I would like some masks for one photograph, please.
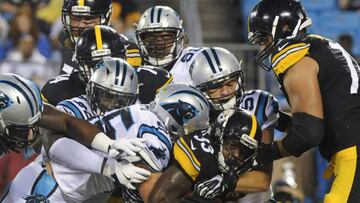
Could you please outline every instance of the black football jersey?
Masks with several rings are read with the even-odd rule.
[[[287,70],[301,59],[306,56],[310,57],[318,63],[319,67],[318,79],[322,98],[324,115],[325,135],[320,146],[320,150],[324,157],[328,159],[336,152],[340,150],[354,145],[360,141],[360,95],[359,86],[360,70],[359,66],[351,55],[340,45],[333,41],[317,35],[303,35],[292,38],[288,38],[282,41],[275,46],[271,54],[272,66],[273,71],[276,75],[281,86],[282,90],[287,97],[286,91],[283,85],[283,77]]]
[[[192,179],[194,183],[203,180],[211,178],[215,176],[220,173],[218,169],[218,162],[216,154],[217,154],[212,142],[210,140],[208,134],[204,133],[202,134],[193,134],[186,136],[181,137],[174,145],[173,150],[174,161],[178,167]]]
[[[74,72],[74,70],[78,70],[78,64],[75,59],[74,52],[75,54],[75,47],[66,37],[63,31],[59,36],[59,41],[62,46],[61,53],[62,51],[62,63],[60,69],[60,74],[68,74]],[[141,66],[142,64],[142,55],[141,57],[140,49],[137,44],[129,40],[127,40],[125,45],[126,49],[126,58],[127,62],[135,68]]]
[[[152,66],[142,66],[137,68],[136,69],[137,73],[139,82],[139,99],[141,103],[146,104],[147,104],[154,100],[156,94],[161,88],[165,87],[172,82],[173,78],[171,74],[167,71],[161,68],[156,67]]]
[[[66,99],[68,99],[79,96],[85,94],[85,85],[80,81],[79,72],[75,72],[71,74],[65,74],[54,77],[51,79],[42,87],[41,92],[41,96],[44,102],[51,104],[55,106],[60,102]]]

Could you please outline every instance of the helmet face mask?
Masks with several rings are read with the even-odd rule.
[[[245,80],[243,72],[241,68],[241,61],[239,62],[237,58],[230,52],[224,48],[216,47],[211,48],[206,48],[202,50],[202,53],[197,55],[191,65],[189,70],[191,77],[197,88],[199,88],[207,98],[215,110],[223,110],[235,107],[237,99],[241,98],[244,93]]]
[[[174,44],[178,43],[177,37],[176,36],[176,32],[170,31],[159,31],[157,32],[146,32],[140,35],[141,40],[141,44],[144,48],[144,49],[148,56],[149,57],[156,59],[161,59],[167,57],[174,57],[172,56],[174,49]]]
[[[8,148],[14,151],[27,147],[33,144],[36,140],[39,134],[39,129],[37,125],[24,126],[14,125],[10,125],[6,127],[4,132],[0,134],[1,139],[6,143]]]
[[[252,169],[255,165],[255,159],[257,151],[258,142],[260,142],[262,137],[261,129],[258,124],[255,117],[245,111],[237,109],[232,109],[225,111],[219,115],[211,130],[211,134],[213,137],[215,146],[217,147],[219,164],[219,169],[225,173],[231,173],[237,175],[244,173]]]
[[[97,111],[98,114],[102,114],[109,110],[118,109],[124,107],[129,106],[135,103],[139,95],[135,94],[127,93],[122,93],[115,91],[113,91],[110,89],[102,87],[99,85],[95,84],[91,84],[89,92],[90,91],[91,92],[90,97],[90,101],[91,107],[92,109]]]
[[[236,105],[236,100],[242,96],[244,92],[244,88],[243,81],[242,77],[240,75],[240,71],[233,74],[217,80],[206,83],[198,87],[205,95],[210,102],[216,110],[225,110],[230,108],[234,108]],[[226,95],[222,92],[225,91]]]
[[[182,27],[182,21],[179,16],[174,10],[169,7],[165,6],[155,6],[146,10],[142,15],[137,26],[136,33],[136,38],[139,45],[142,53],[148,63],[155,66],[160,67],[165,67],[170,63],[177,59],[180,53],[183,48],[184,35],[184,31]]]

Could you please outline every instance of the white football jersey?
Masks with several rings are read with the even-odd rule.
[[[68,202],[64,200],[63,195],[58,186],[54,178],[51,177],[45,169],[44,165],[42,163],[42,157],[40,154],[34,161],[20,171],[11,183],[7,190],[8,191],[4,191],[4,195],[0,201],[2,203],[17,203],[36,202],[40,202],[63,203]]]
[[[95,174],[69,168],[60,163],[50,160],[49,161],[51,165],[54,178],[50,177],[42,164],[42,159],[33,162],[27,167],[21,170],[11,186],[9,191],[5,196],[4,202],[27,202],[24,198],[28,198],[44,200],[50,200],[55,203],[74,202],[82,202],[98,194],[113,191],[115,187],[113,180],[107,177],[97,174]],[[147,147],[147,152],[160,170],[163,170],[169,163],[172,146],[171,140],[166,130],[164,125],[155,114],[148,110],[147,106],[143,105],[133,105],[128,107],[107,112],[103,115],[92,119],[90,122],[98,126],[105,133],[114,139],[127,138],[147,138],[145,144]],[[138,194],[128,201],[141,199]],[[99,153],[106,157],[104,153],[94,150],[94,152]],[[76,154],[71,158],[76,159]],[[137,191],[131,191],[132,194]]]
[[[86,120],[96,115],[92,110],[88,103],[87,98],[85,95],[80,95],[82,96],[76,97],[62,101],[57,104],[56,108],[71,115],[80,119]]]
[[[248,90],[250,91],[245,91],[243,96],[241,99],[239,106],[241,108],[249,111],[256,116],[257,119],[262,129],[263,130],[270,127],[274,127],[278,120],[279,116],[278,111],[279,113],[279,107],[278,102],[275,98],[274,96],[267,92],[262,90]]]
[[[186,47],[181,53],[179,57],[170,71],[170,72],[173,76],[173,83],[177,84],[180,83],[184,83],[190,85],[194,85],[194,84],[191,78],[189,69],[196,56],[202,52],[206,47]]]
[[[107,112],[103,115],[92,119],[90,122],[98,126],[102,131],[113,139],[128,138],[147,138],[145,144],[153,160],[160,169],[161,170],[167,166],[170,159],[170,154],[172,147],[171,139],[166,130],[165,127],[155,114],[149,111],[145,105],[133,105],[128,107]],[[62,192],[69,201],[81,202],[91,197],[91,196],[115,189],[112,179],[96,174],[91,174],[76,170],[71,169],[55,162],[51,162],[55,178]]]

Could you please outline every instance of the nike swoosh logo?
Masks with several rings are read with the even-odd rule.
[[[197,148],[193,146],[193,144],[192,140],[190,140],[191,148],[191,150],[196,150]]]
[[[289,43],[288,41],[287,43],[280,47],[278,47],[278,51],[280,51],[286,47]]]

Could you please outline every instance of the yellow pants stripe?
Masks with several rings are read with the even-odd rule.
[[[357,162],[357,146],[351,147],[338,152],[333,156],[330,163],[333,167],[333,170],[335,177],[334,181],[332,185],[329,193],[325,195],[324,203],[347,203],[353,184],[356,170]]]

